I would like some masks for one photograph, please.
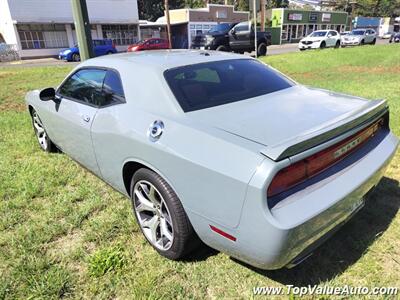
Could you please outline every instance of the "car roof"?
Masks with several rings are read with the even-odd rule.
[[[175,49],[171,50],[157,50],[136,52],[132,52],[103,56],[88,60],[79,65],[79,67],[87,66],[110,67],[118,69],[120,68],[125,68],[129,65],[134,66],[136,71],[140,72],[140,68],[157,70],[162,72],[166,70],[182,66],[215,61],[234,59],[252,59],[251,57],[242,55],[218,51],[191,50],[179,49]]]

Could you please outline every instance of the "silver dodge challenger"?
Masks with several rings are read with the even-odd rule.
[[[145,238],[162,255],[175,261],[195,250],[202,243],[261,269],[275,269],[294,266],[308,257],[316,247],[363,207],[366,195],[379,181],[396,151],[399,141],[390,131],[388,104],[383,100],[372,101],[300,85],[267,65],[249,57],[214,51],[167,50],[115,55],[88,60],[77,66],[58,87],[33,91],[27,94],[26,101],[39,145],[45,152],[62,151],[110,185],[131,199],[134,214]]]

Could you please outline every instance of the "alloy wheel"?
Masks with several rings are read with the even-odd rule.
[[[134,209],[140,226],[144,234],[150,243],[155,247],[163,251],[168,250],[172,246],[174,235],[173,226],[170,212],[166,203],[161,194],[153,184],[145,180],[139,180],[134,187]]]
[[[40,145],[43,150],[46,150],[48,147],[48,141],[46,132],[40,119],[35,110],[32,114],[32,116],[33,124],[36,136]]]

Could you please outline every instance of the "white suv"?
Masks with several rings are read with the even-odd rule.
[[[319,30],[313,32],[305,38],[301,39],[298,45],[299,49],[301,50],[322,48],[331,47],[339,48],[340,46],[340,35],[337,31],[333,30]]]

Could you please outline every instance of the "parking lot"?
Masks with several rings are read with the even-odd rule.
[[[42,66],[69,65],[73,66],[78,64],[75,62],[69,62],[61,61],[55,58],[40,58],[38,59],[29,59],[7,62],[0,62],[0,66],[16,66],[14,67],[22,66],[27,67]],[[297,42],[292,44],[272,45],[268,47],[268,55],[276,55],[295,52],[299,51]],[[389,39],[377,39],[376,45],[382,45],[389,44]],[[253,52],[251,53],[245,53],[245,55],[249,55],[253,56],[256,54]]]

